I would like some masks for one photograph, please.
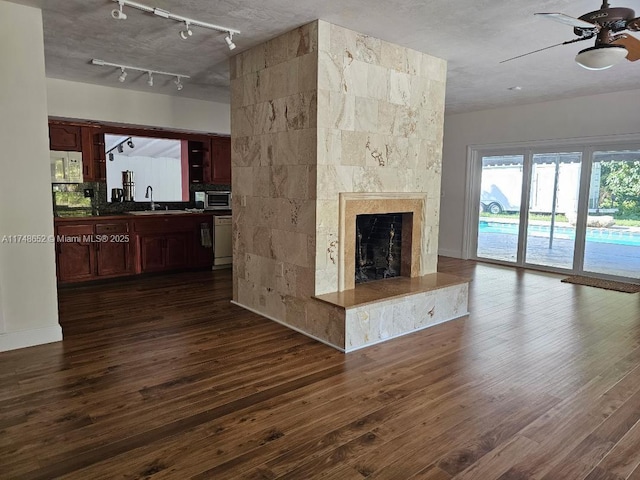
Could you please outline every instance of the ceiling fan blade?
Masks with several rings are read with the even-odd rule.
[[[554,12],[550,13],[534,13],[536,15],[568,25],[569,25],[575,28],[588,29],[594,29],[598,27],[596,25],[583,20],[566,15],[562,13],[557,13]]]
[[[640,60],[640,40],[628,34],[624,34],[612,42],[612,44],[620,45],[625,47],[628,51],[627,60],[631,61],[635,61]]]
[[[499,63],[503,63],[536,53],[553,48],[558,46],[570,44],[590,39],[596,35],[593,33],[582,37],[567,41],[546,47],[533,51],[513,57],[499,62]]]
[[[627,22],[627,29],[634,31],[640,31],[640,17],[631,20]]]

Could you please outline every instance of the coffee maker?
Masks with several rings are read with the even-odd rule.
[[[122,172],[123,194],[123,200],[127,202],[134,201],[135,195],[135,191],[134,172],[128,170]]]

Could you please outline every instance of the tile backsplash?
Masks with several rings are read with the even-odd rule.
[[[108,201],[106,183],[100,182],[86,182],[74,184],[52,184],[52,189],[54,216],[65,216],[114,215],[130,211],[144,210],[148,208],[148,202],[119,202],[113,203]],[[198,185],[190,185],[190,202],[159,202],[163,208],[176,209],[191,208],[195,207],[194,198],[194,191],[230,191],[232,186],[228,185],[196,184]],[[87,188],[94,194],[90,197],[85,197],[84,193]]]

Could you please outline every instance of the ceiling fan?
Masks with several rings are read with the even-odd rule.
[[[580,51],[576,56],[575,60],[582,67],[592,70],[601,70],[609,68],[625,59],[632,61],[640,60],[640,40],[629,34],[624,32],[625,30],[640,31],[640,17],[636,17],[633,9],[621,7],[610,7],[608,0],[604,0],[600,10],[588,13],[576,18],[560,13],[536,13],[536,15],[574,27],[574,32],[579,38],[567,41],[505,60],[499,63],[506,62],[558,46],[574,43],[595,38],[595,46]]]

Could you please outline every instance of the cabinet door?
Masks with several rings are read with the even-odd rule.
[[[189,266],[189,262],[187,234],[183,233],[176,233],[165,236],[165,268],[170,269],[185,268]]]
[[[106,181],[106,165],[105,142],[104,133],[93,133],[93,142],[92,151],[94,174],[94,181]]]
[[[140,237],[140,253],[141,271],[144,272],[160,271],[165,269],[165,237],[162,235],[146,235]]]
[[[94,149],[93,136],[95,128],[91,127],[81,127],[82,149],[83,180],[83,182],[92,182],[97,180],[96,176],[97,167],[94,160]]]
[[[93,225],[61,225],[56,228],[56,253],[58,280],[61,282],[73,282],[87,280],[95,277],[95,272],[94,249],[91,239],[93,234]]]
[[[230,137],[212,137],[212,150],[211,154],[212,158],[212,174],[211,183],[216,184],[220,184],[231,185],[231,141]]]
[[[79,126],[55,124],[49,124],[50,150],[67,151],[82,151],[81,134],[81,129]]]
[[[112,222],[114,223],[97,224],[95,228],[96,234],[96,239],[101,239],[95,243],[96,253],[96,258],[97,274],[100,276],[114,276],[130,274],[132,265],[131,258],[130,237],[128,231],[128,222]]]

